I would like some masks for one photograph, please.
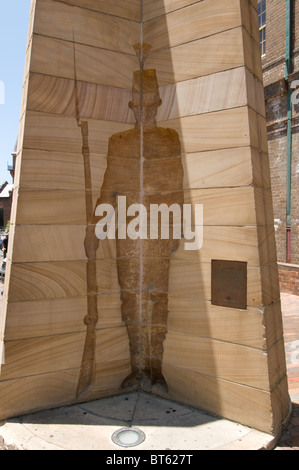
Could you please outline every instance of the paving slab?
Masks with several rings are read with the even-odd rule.
[[[145,450],[149,451],[206,450],[256,450],[274,448],[274,437],[250,428],[168,400],[143,392],[133,392],[78,405],[44,411],[8,420],[0,426],[0,435],[6,447],[18,450],[88,450],[123,451]],[[123,430],[129,430],[134,432],[125,435],[125,440],[113,442],[113,436]],[[141,431],[140,435],[144,440],[137,445],[132,441],[130,436],[138,436],[135,432]]]

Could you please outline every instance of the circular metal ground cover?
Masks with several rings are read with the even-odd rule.
[[[113,433],[112,437],[112,441],[119,446],[124,447],[134,447],[140,445],[145,439],[145,435],[142,431],[137,428],[123,428]]]

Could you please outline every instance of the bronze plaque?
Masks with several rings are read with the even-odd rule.
[[[212,304],[220,306],[241,309],[247,309],[247,263],[243,262],[218,260],[212,260]]]

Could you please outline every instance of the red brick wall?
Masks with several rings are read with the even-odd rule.
[[[267,15],[266,26],[266,56],[262,59],[264,71],[264,83],[266,86],[276,80],[276,77],[284,74],[285,44],[286,7],[286,0],[266,0],[266,11]]]
[[[281,291],[295,295],[299,295],[299,265],[295,265],[278,263],[280,287]]]
[[[268,140],[273,199],[278,261],[283,263],[287,261],[286,254],[286,226],[287,176],[287,91],[285,80],[285,47],[286,25],[286,0],[267,0],[267,38],[266,55],[262,58],[265,92],[267,125],[268,133]],[[291,264],[299,264],[299,105],[293,105],[292,134],[293,147],[292,152],[291,224]],[[290,81],[299,80],[299,0],[294,0],[292,57],[293,65],[292,75]]]

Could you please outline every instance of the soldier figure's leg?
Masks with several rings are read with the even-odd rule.
[[[141,312],[140,305],[141,301],[139,292],[135,291],[136,292],[122,292],[122,318],[126,325],[129,340],[131,364],[131,373],[124,381],[122,385],[123,389],[129,387],[134,389],[141,385],[148,385],[150,372],[149,365],[149,360],[147,334],[147,326],[141,320]]]
[[[167,329],[168,307],[168,297],[167,293],[151,293],[150,300],[153,305],[152,314],[151,332],[149,344],[151,374],[151,380],[153,385],[158,385],[167,388],[165,380],[162,373],[162,367],[164,347],[164,342],[166,337]]]

